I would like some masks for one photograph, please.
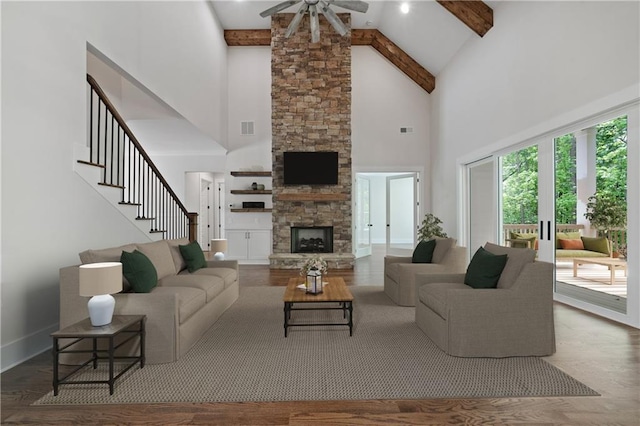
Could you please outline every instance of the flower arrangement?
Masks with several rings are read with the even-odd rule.
[[[306,276],[310,270],[315,270],[319,271],[322,275],[326,275],[328,270],[328,266],[326,261],[321,257],[314,256],[308,259],[304,264],[300,271],[300,275]]]

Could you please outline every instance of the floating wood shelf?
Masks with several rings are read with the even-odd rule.
[[[272,194],[272,190],[231,190],[230,193],[233,194],[252,194],[250,195],[257,194]]]
[[[286,193],[277,195],[277,200],[282,201],[318,201],[322,202],[335,201],[344,201],[349,199],[348,194],[340,193],[331,194],[329,193]]]
[[[269,171],[232,171],[229,173],[233,176],[238,177],[271,177],[273,172]]]
[[[236,213],[255,213],[272,212],[272,208],[231,208],[230,211]]]

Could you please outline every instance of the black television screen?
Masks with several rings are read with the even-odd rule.
[[[310,185],[319,184],[334,185],[338,183],[338,152],[303,152],[289,151],[284,153],[284,185],[291,185],[297,184],[302,185]]]

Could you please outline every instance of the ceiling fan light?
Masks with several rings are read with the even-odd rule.
[[[403,2],[400,7],[401,12],[404,14],[408,14],[410,10],[410,7],[408,3],[407,2]]]

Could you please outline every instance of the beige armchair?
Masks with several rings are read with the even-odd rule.
[[[416,323],[438,347],[450,355],[466,357],[546,356],[555,353],[555,337],[553,311],[553,264],[546,262],[535,261],[535,251],[530,249],[504,247],[487,243],[484,248],[495,255],[507,254],[507,262],[498,282],[497,288],[475,289],[464,284],[465,273],[451,274],[417,274],[416,279],[417,302],[415,314]]]
[[[416,306],[415,273],[453,273],[466,271],[467,251],[465,247],[455,246],[456,240],[449,238],[437,240],[431,263],[412,263],[412,256],[384,256],[384,292],[397,304],[403,306]]]

